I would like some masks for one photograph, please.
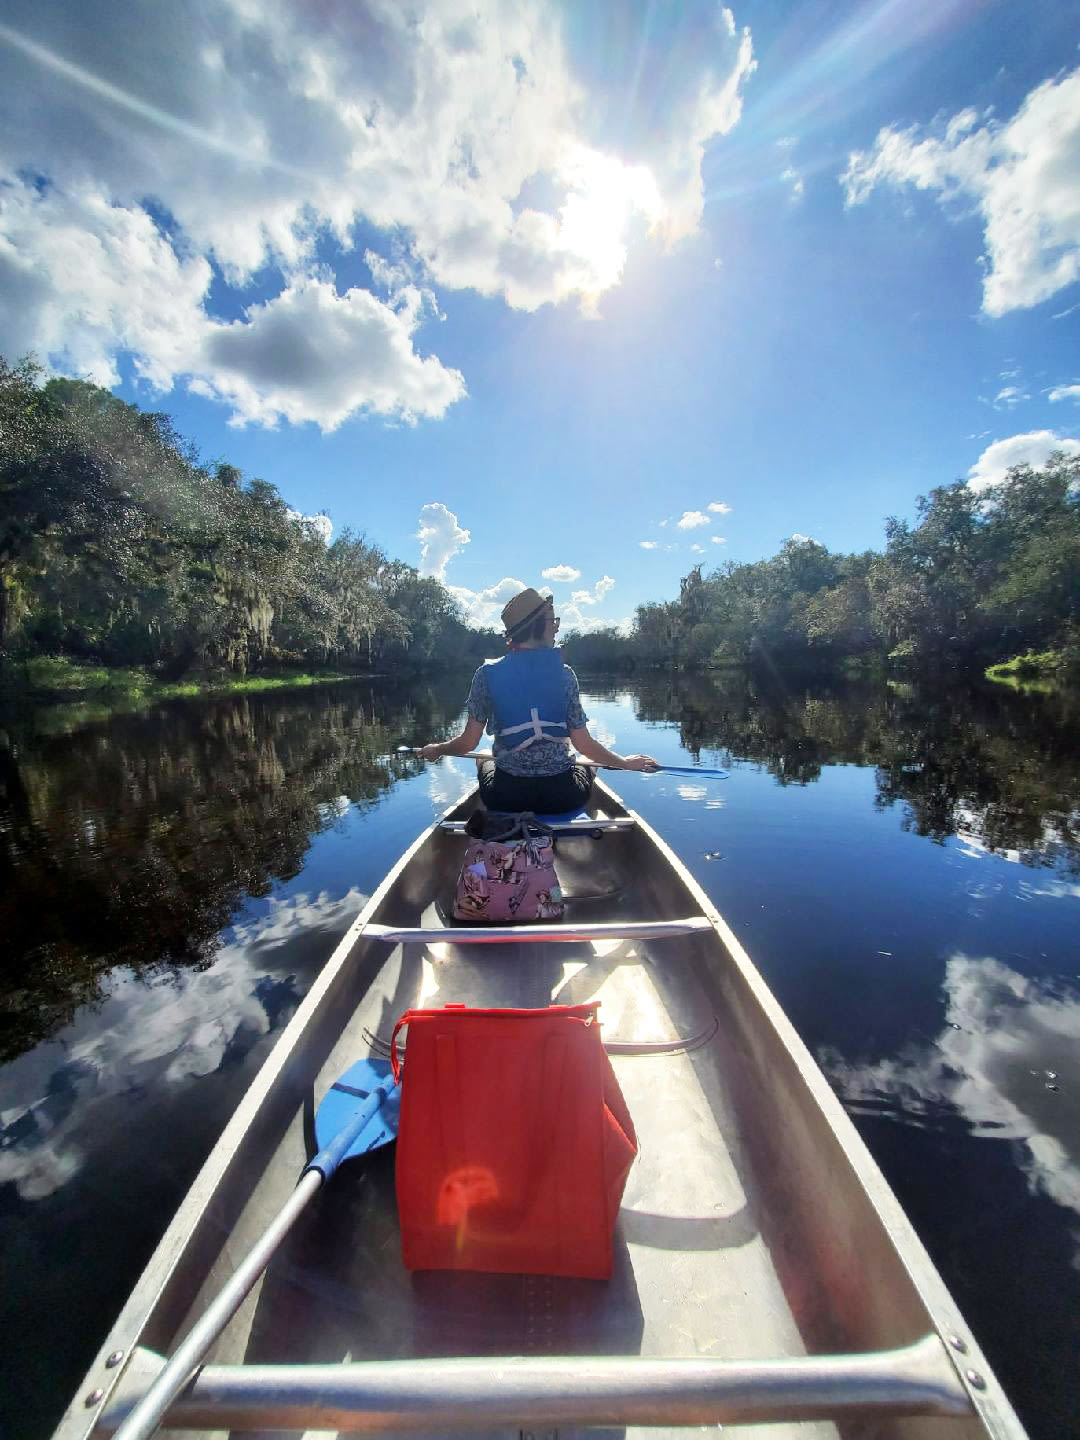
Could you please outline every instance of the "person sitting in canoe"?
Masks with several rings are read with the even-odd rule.
[[[652,757],[639,754],[622,757],[610,751],[589,734],[574,670],[564,664],[555,640],[559,624],[552,599],[528,587],[509,601],[500,614],[506,631],[507,655],[479,666],[473,678],[467,702],[467,719],[461,734],[448,741],[425,744],[420,752],[430,761],[445,755],[465,755],[476,747],[486,727],[493,738],[493,759],[479,763],[480,798],[491,811],[557,814],[581,809],[589,799],[593,769],[572,762],[570,745],[586,759],[615,769],[648,770],[659,764]]]

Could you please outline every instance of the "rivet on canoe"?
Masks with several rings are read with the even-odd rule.
[[[113,1368],[120,1363],[124,1356],[124,1351],[119,1349],[112,1352],[107,1358],[105,1363],[107,1368]]]
[[[85,1397],[85,1406],[92,1407],[98,1404],[104,1397],[104,1390],[101,1388],[96,1388]]]
[[[972,1388],[981,1391],[986,1389],[986,1382],[983,1376],[978,1372],[972,1369],[968,1369],[965,1373],[966,1377]]]
[[[959,1335],[951,1334],[948,1337],[949,1344],[957,1351],[961,1353],[966,1353],[968,1348],[964,1340]]]

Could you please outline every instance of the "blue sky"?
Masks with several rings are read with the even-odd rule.
[[[443,577],[475,620],[490,621],[517,584],[550,585],[568,628],[627,621],[641,602],[673,596],[689,567],[769,556],[793,533],[844,551],[880,546],[887,514],[913,515],[916,495],[960,477],[991,488],[1007,464],[1080,448],[1080,33],[1071,7],[1032,0],[867,0],[863,3],[633,4],[296,4],[221,0],[168,8],[13,1],[0,30],[0,353],[34,352],[57,371],[89,375],[139,403],[168,410],[203,452],[274,482],[295,509],[365,533],[389,553]]]

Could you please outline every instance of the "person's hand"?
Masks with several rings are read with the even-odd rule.
[[[623,757],[622,762],[622,768],[629,770],[649,772],[659,768],[659,762],[649,755],[637,754]]]
[[[425,760],[429,761],[433,761],[441,758],[444,752],[441,744],[435,743],[428,743],[421,747],[420,753]]]

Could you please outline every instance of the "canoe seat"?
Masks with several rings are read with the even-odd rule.
[[[662,921],[581,924],[559,923],[486,926],[394,927],[373,922],[364,927],[360,938],[374,938],[394,944],[420,943],[424,944],[443,943],[448,944],[558,942],[566,943],[615,939],[666,939],[712,930],[712,921],[703,914]]]
[[[586,811],[568,812],[568,816],[537,816],[540,820],[557,834],[576,834],[590,837],[604,833],[628,831],[635,827],[635,820],[631,817],[613,817],[589,816]],[[439,828],[444,832],[454,834],[466,834],[466,821],[442,821]]]

